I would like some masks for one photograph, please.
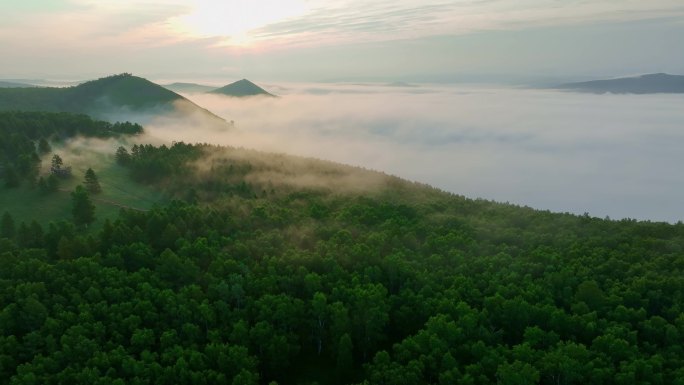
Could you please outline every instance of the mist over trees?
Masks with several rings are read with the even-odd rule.
[[[94,120],[87,116],[64,113],[30,112],[0,112],[0,176],[4,181],[6,188],[18,187],[24,180],[30,184],[41,183],[39,180],[41,157],[49,156],[52,149],[50,142],[63,142],[69,139],[79,136],[104,138],[142,133],[142,129],[140,125],[129,123],[111,123]],[[52,160],[50,174],[59,177],[68,177],[71,172],[58,155],[54,153]]]

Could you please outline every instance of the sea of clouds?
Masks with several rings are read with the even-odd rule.
[[[585,213],[598,217],[629,218],[676,222],[684,217],[684,95],[604,95],[466,85],[296,84],[264,84],[263,86],[280,97],[239,99],[205,94],[185,95],[193,102],[236,124],[236,129],[222,132],[197,126],[152,124],[147,127],[151,135],[169,139],[237,146],[324,159],[374,169],[432,185],[467,197],[491,199],[560,212]]]

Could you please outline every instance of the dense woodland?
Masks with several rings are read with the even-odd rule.
[[[236,149],[178,143],[168,146],[138,145],[116,151],[115,159],[137,181],[163,189],[176,197],[173,203],[147,211],[122,210],[118,218],[96,231],[72,220],[56,222],[45,228],[4,215],[0,222],[0,384],[614,384],[684,384],[684,225],[604,219],[548,212],[456,196],[380,174],[327,163]],[[346,190],[333,181],[355,181]],[[28,136],[34,141],[47,134]]]

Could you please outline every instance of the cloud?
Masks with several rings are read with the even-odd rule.
[[[0,73],[12,78],[68,77],[82,79],[124,72],[156,77],[208,77],[225,75],[227,67],[234,76],[282,80],[361,79],[400,79],[414,81],[449,81],[474,75],[500,75],[499,79],[511,75],[615,75],[624,72],[647,72],[676,71],[681,68],[682,54],[677,37],[681,35],[684,6],[679,0],[623,1],[491,0],[487,1],[401,0],[394,1],[346,0],[229,1],[191,0],[108,1],[92,0],[37,0],[28,2],[4,2],[0,4],[0,45],[3,49]]]
[[[548,26],[571,25],[602,21],[627,21],[684,15],[684,5],[677,1],[669,0],[650,2],[616,2],[607,0],[593,1],[576,1],[526,0],[516,2],[499,0],[467,1],[450,1],[430,0],[424,1],[402,0],[390,2],[372,2],[365,0],[346,0],[348,1],[324,2],[303,16],[272,23],[251,32],[255,40],[273,41],[275,45],[296,46],[342,44],[413,39],[442,35],[456,35],[491,30],[516,30]]]
[[[429,92],[414,93],[409,89],[370,85],[282,84],[280,98],[254,98],[245,100],[208,95],[190,95],[193,101],[229,120],[236,120],[237,130],[221,134],[198,127],[170,127],[162,125],[147,127],[151,135],[176,140],[222,144],[324,159],[386,172],[474,198],[479,197],[528,205],[536,208],[604,216],[675,221],[682,219],[679,210],[684,181],[678,167],[684,160],[679,144],[684,141],[682,95],[591,95],[541,90],[502,89],[456,86],[419,86]],[[310,94],[310,88],[330,89],[327,94]],[[357,93],[334,91],[356,89]]]
[[[53,47],[60,50],[110,48],[114,47],[123,48],[133,45],[157,46],[161,44],[180,41],[179,37],[168,33],[165,23],[171,17],[188,12],[188,6],[178,1],[148,1],[143,3],[130,1],[110,2],[87,0],[74,0],[57,5],[50,1],[50,6],[39,4],[32,7],[14,8],[11,14],[16,16],[0,27],[0,40],[11,46],[20,47],[28,43],[34,48]]]
[[[219,39],[212,46],[226,48],[237,44],[244,50],[255,44],[271,47],[325,45],[424,38],[430,36],[462,34],[490,30],[522,29],[553,25],[563,25],[602,21],[627,21],[684,15],[684,5],[679,0],[635,1],[616,2],[609,0],[585,1],[523,0],[514,2],[501,0],[446,1],[442,0],[396,0],[388,3],[366,0],[321,0],[314,2],[295,0],[282,1],[266,0],[215,2],[207,0],[151,0],[143,2],[128,0],[113,1],[77,0],[62,2],[44,0],[31,5],[0,5],[6,20],[0,28],[0,36],[21,28],[28,40],[39,41],[34,38],[40,35],[54,43],[73,42],[88,46],[90,41],[93,45],[139,44],[153,46],[196,40],[206,43],[208,38]]]

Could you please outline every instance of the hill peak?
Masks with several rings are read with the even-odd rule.
[[[110,102],[116,105],[125,105],[135,109],[150,107],[157,105],[164,104],[183,99],[181,96],[158,85],[146,79],[135,76],[129,73],[123,73],[85,82],[73,88],[74,93],[78,98],[82,98],[90,99],[96,96],[99,97],[106,96]]]
[[[267,96],[271,97],[275,96],[257,85],[249,80],[244,78],[223,87],[210,91],[210,93],[236,97],[263,96]]]
[[[226,121],[178,94],[148,80],[128,73],[123,73],[84,82],[76,86],[61,88],[0,88],[0,110],[68,112],[85,113],[99,119],[114,121],[121,120],[122,115],[127,120],[143,124],[151,119],[164,116],[202,119],[202,123],[208,123],[220,128],[228,128],[232,127]]]

